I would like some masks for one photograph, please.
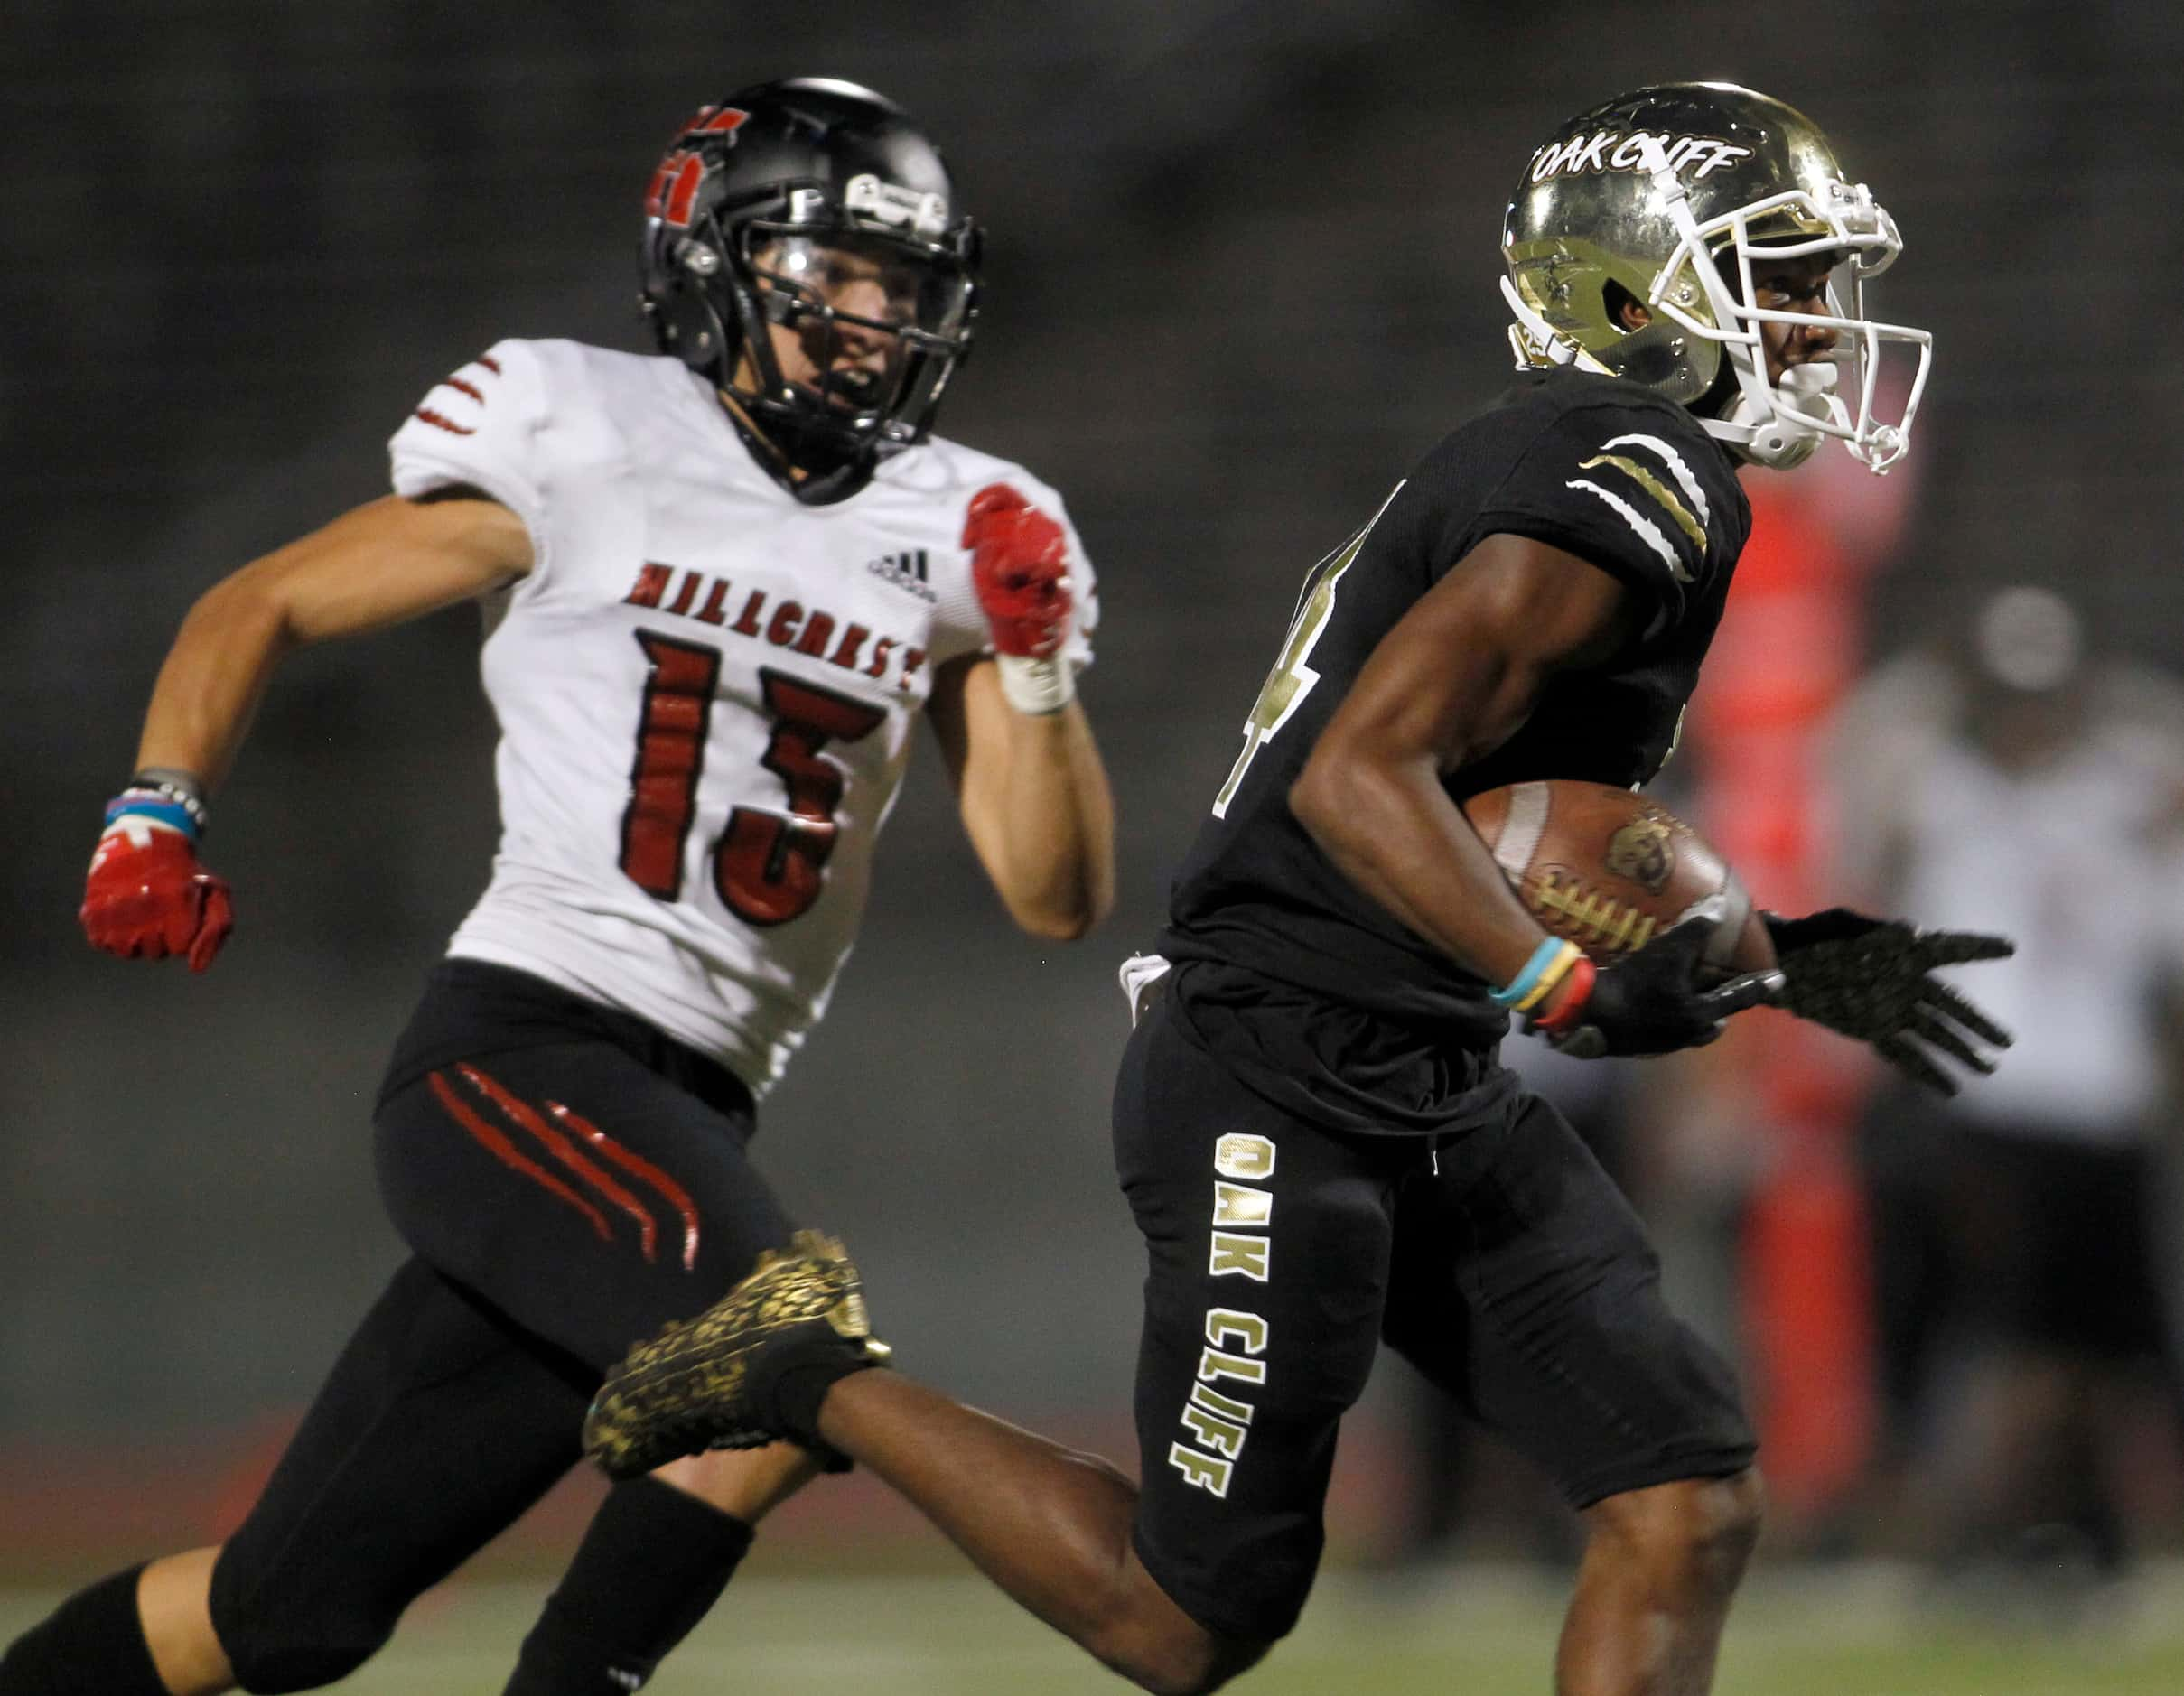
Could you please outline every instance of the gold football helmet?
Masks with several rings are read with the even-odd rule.
[[[1505,219],[1503,293],[1517,320],[1509,333],[1520,367],[1571,364],[1637,381],[1697,413],[1707,432],[1751,461],[1779,468],[1802,462],[1827,435],[1877,473],[1903,456],[1931,359],[1929,332],[1868,319],[1863,284],[1892,264],[1902,246],[1895,224],[1865,186],[1847,181],[1826,139],[1809,120],[1784,103],[1731,83],[1682,83],[1640,88],[1570,119],[1534,154]],[[1813,255],[1833,260],[1826,316],[1754,307],[1753,261]],[[1833,360],[1791,368],[1778,386],[1768,379],[1760,327],[1769,321],[1829,327],[1839,332]],[[1883,343],[1915,352],[1916,366],[1892,422],[1875,413]],[[1631,300],[1646,307],[1650,321],[1632,330],[1619,307]],[[1835,392],[1846,372],[1849,399]]]

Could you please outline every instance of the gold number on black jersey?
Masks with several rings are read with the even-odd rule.
[[[1331,618],[1340,578],[1353,563],[1372,529],[1403,485],[1399,484],[1371,519],[1340,547],[1316,564],[1308,578],[1277,661],[1265,678],[1244,726],[1245,742],[1212,806],[1215,816],[1223,817],[1258,750],[1282,729],[1319,681],[1320,674],[1306,663]]]

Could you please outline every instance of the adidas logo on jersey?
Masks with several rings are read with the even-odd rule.
[[[928,550],[917,549],[881,556],[868,563],[868,572],[929,602],[938,599],[929,585],[929,563]]]

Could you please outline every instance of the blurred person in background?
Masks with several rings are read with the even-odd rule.
[[[1752,1434],[1728,1366],[1668,1309],[1642,1225],[1558,1113],[1496,1062],[1511,1011],[1577,1058],[1675,1052],[1713,1039],[1729,1015],[1773,996],[1932,1080],[2005,1038],[1927,968],[2007,951],[1993,937],[1925,933],[1841,910],[1769,924],[1781,969],[1708,977],[1700,960],[1722,913],[1700,914],[1603,966],[1541,928],[1460,808],[1470,795],[1545,777],[1638,787],[1669,758],[1750,522],[1737,462],[1797,465],[1831,435],[1875,471],[1901,456],[1909,414],[1883,421],[1860,373],[1892,340],[1926,368],[1927,334],[1864,319],[1861,287],[1900,247],[1892,221],[1794,108],[1727,83],[1640,89],[1571,118],[1531,157],[1503,231],[1516,384],[1438,444],[1307,578],[1230,769],[1176,879],[1160,949],[1125,966],[1134,1023],[1115,1093],[1115,1160],[1149,1255],[1136,1397],[1141,1483],[874,1366],[855,1268],[824,1240],[768,1265],[714,1309],[632,1351],[586,1421],[589,1449],[617,1477],[708,1443],[782,1436],[854,1457],[920,1508],[1016,1599],[1148,1690],[1204,1691],[1254,1663],[1294,1625],[1317,1570],[1334,1441],[1384,1340],[1533,1458],[1585,1518],[1588,1536],[1555,1660],[1564,1696],[1689,1696],[1710,1688],[1720,1635],[1761,1514]],[[1854,379],[1834,396],[1839,342]]]
[[[373,1121],[381,1193],[412,1254],[354,1334],[255,1506],[229,1541],[117,1574],[73,1598],[0,1658],[5,1696],[179,1696],[306,1689],[340,1680],[378,1650],[408,1604],[513,1521],[579,1459],[581,1418],[602,1371],[635,1339],[705,1308],[792,1235],[790,1216],[747,1159],[756,1105],[823,1011],[859,926],[873,852],[921,713],[935,731],[971,843],[1016,924],[1045,938],[1081,936],[1111,901],[1112,829],[1106,778],[1074,686],[1095,619],[1090,574],[1055,493],[1018,466],[928,434],[971,333],[979,240],[938,153],[902,109],[854,84],[806,79],[748,88],[691,118],[652,180],[643,247],[644,303],[663,357],[638,357],[566,341],[505,340],[434,387],[391,442],[395,492],[241,570],[197,602],[158,676],[132,782],[109,806],[81,911],[91,941],[117,955],[210,965],[231,928],[229,890],[197,858],[207,808],[279,659],[303,644],[372,630],[465,601],[484,608],[483,680],[498,721],[501,840],[489,887],[452,941],[390,1062]],[[636,1690],[717,1598],[766,1512],[815,1474],[810,1452],[783,1446],[696,1458],[611,1489],[521,1654],[510,1696]]]
[[[2179,1399],[2175,1174],[2184,1048],[2184,683],[2087,654],[2077,613],[2049,590],[2016,586],[1989,600],[1956,657],[1920,651],[1879,670],[1846,707],[1840,724],[1845,843],[1853,872],[1878,903],[2012,935],[2016,956],[1981,971],[1980,993],[2018,1036],[2008,1066],[1942,1104],[1892,1092],[1879,1101],[1862,1140],[1873,1222],[1887,1431],[1879,1497],[1890,1505],[1888,1541],[1969,1569],[2071,1556],[2081,1568],[2110,1572],[2124,1559],[2135,1492],[2166,1474],[2173,1498],[2184,1406]],[[2167,1450],[2165,1467],[2145,1467],[2149,1426]]]

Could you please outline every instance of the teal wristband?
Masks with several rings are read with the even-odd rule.
[[[1543,940],[1515,979],[1499,990],[1489,991],[1489,999],[1504,1007],[1511,1007],[1523,1001],[1536,985],[1541,976],[1560,956],[1565,944],[1559,938],[1550,936]]]

